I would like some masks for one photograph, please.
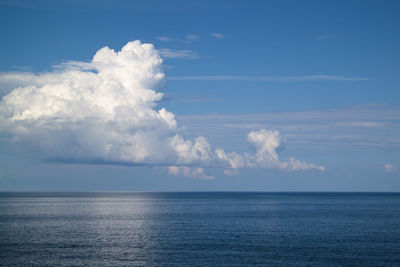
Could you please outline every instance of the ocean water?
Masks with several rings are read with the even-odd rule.
[[[0,193],[0,266],[36,265],[59,266],[242,266],[250,265],[275,266],[400,266],[400,194],[390,193],[216,193],[189,193]]]

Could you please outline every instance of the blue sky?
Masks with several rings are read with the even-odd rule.
[[[165,95],[157,104],[157,109],[164,107],[174,114],[179,126],[179,134],[186,138],[206,137],[210,146],[240,153],[252,150],[245,138],[249,132],[264,129],[279,131],[281,139],[277,151],[281,160],[292,157],[310,163],[325,167],[325,171],[309,170],[292,171],[270,168],[241,168],[235,176],[225,176],[216,166],[207,166],[214,179],[203,179],[165,173],[163,164],[145,164],[146,166],[123,166],[109,162],[105,164],[76,160],[69,162],[55,160],[23,142],[15,143],[4,125],[1,132],[0,171],[0,190],[119,190],[172,191],[190,190],[337,191],[400,191],[400,104],[399,81],[400,59],[400,4],[396,1],[14,1],[0,0],[0,7],[0,73],[0,93],[3,97],[20,85],[6,78],[9,73],[52,73],[58,70],[53,67],[69,61],[90,62],[98,50],[106,46],[118,51],[129,42],[135,40],[153,44],[163,58],[162,68],[166,78],[157,89]],[[41,142],[36,136],[33,142]]]

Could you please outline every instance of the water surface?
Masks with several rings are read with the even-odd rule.
[[[387,266],[400,265],[400,194],[392,193],[213,193],[204,193],[0,193],[0,266],[31,265],[102,265],[107,266],[130,265],[161,266],[234,266],[253,265],[322,266],[331,265]]]

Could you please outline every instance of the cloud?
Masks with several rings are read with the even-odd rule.
[[[385,124],[371,121],[347,121],[345,122],[341,122],[335,123],[339,126],[350,127],[362,127],[366,128],[377,127],[381,127]]]
[[[264,153],[266,152],[271,155],[271,157],[275,160],[279,159],[278,158],[276,151],[276,150],[280,145],[281,139],[278,131],[268,131],[264,129],[263,129],[259,131],[253,131],[248,134],[248,139],[247,137],[248,142],[252,144],[257,148],[258,152]]]
[[[7,79],[20,84],[0,101],[0,133],[9,137],[9,141],[31,149],[37,153],[37,157],[52,161],[75,163],[80,163],[161,166],[167,167],[170,174],[207,178],[212,177],[204,172],[204,168],[220,168],[236,170],[242,168],[276,168],[287,171],[313,169],[323,171],[324,167],[299,161],[292,158],[282,162],[278,157],[277,150],[281,144],[281,138],[278,131],[262,130],[249,132],[248,140],[254,147],[254,153],[239,154],[235,152],[226,152],[220,148],[213,149],[205,137],[199,136],[192,139],[185,139],[182,135],[174,114],[157,106],[163,95],[160,91],[165,79],[162,69],[162,59],[159,52],[150,44],[134,41],[128,43],[118,52],[106,47],[97,51],[91,62],[68,61],[58,66],[53,71],[39,74],[27,73],[17,73],[1,74],[0,80]]]
[[[230,140],[240,138],[253,129],[275,129],[284,136],[290,146],[298,151],[311,150],[327,153],[344,153],[356,151],[362,147],[363,151],[368,151],[369,156],[376,155],[377,146],[390,152],[400,147],[400,106],[396,105],[376,104],[368,104],[364,105],[356,105],[331,109],[324,109],[305,111],[235,114],[222,114],[178,115],[178,120],[185,125],[186,131],[208,136],[212,143],[224,143],[224,148],[234,150],[242,149],[234,142],[224,142],[224,137],[229,136]]]
[[[204,172],[204,168],[198,167],[177,166],[176,166],[168,166],[167,169],[169,174],[175,176],[183,176],[195,178],[206,179],[214,179],[214,177],[210,175],[208,175]]]
[[[183,94],[165,93],[163,98],[162,101],[166,102],[185,103],[193,103],[212,102],[219,102],[223,101],[223,99],[214,97],[213,96],[201,95]]]
[[[234,169],[226,169],[222,172],[226,175],[229,176],[233,176],[238,174],[238,170]]]
[[[225,36],[223,34],[219,33],[211,33],[211,37],[212,36],[217,39],[223,39]]]
[[[187,36],[186,34],[186,39],[191,41],[195,41],[199,40],[199,36],[198,35],[188,34]]]
[[[186,39],[183,42],[183,43],[188,44],[189,44],[195,41],[197,41],[201,38],[197,35],[191,34],[187,34],[189,35],[186,35]]]
[[[160,49],[159,52],[162,58],[169,59],[193,59],[198,58],[198,54],[196,52],[189,50],[180,50],[164,49]]]
[[[173,40],[171,37],[162,36],[160,37],[156,37],[156,39],[164,42],[169,42]]]
[[[8,72],[6,73],[0,73],[0,92],[1,96],[7,94],[13,90],[16,86],[26,86],[31,85],[38,82],[36,81],[40,78],[34,74],[27,72]]]
[[[264,129],[260,129],[262,130],[250,132],[247,137],[247,141],[252,144],[255,150],[255,153],[245,153],[244,155],[240,155],[234,152],[226,153],[221,149],[217,149],[216,153],[219,160],[229,163],[231,169],[250,168],[255,168],[259,167],[264,168],[274,168],[287,171],[304,170],[309,170],[313,169],[321,171],[325,171],[325,167],[307,163],[291,158],[287,161],[279,161],[277,150],[281,145],[281,138],[278,131],[271,131]]]
[[[384,165],[385,172],[386,171],[388,173],[392,173],[394,171],[395,167],[393,164],[388,164],[390,163]]]
[[[157,40],[164,42],[179,41],[185,44],[189,44],[195,41],[201,40],[199,39],[201,38],[197,35],[193,34],[188,34],[182,39],[176,39],[171,37],[165,36],[156,37]]]
[[[329,75],[310,75],[306,76],[173,76],[168,78],[169,80],[184,81],[190,80],[195,81],[200,81],[204,80],[209,81],[241,81],[264,82],[296,82],[319,81],[357,81],[370,80],[369,78],[357,77],[349,77]]]

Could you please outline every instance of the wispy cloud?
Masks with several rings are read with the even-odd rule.
[[[296,146],[299,150],[312,148],[319,151],[323,150],[327,153],[335,153],[339,151],[353,151],[355,146],[367,149],[378,146],[390,150],[400,147],[400,106],[370,104],[343,108],[308,111],[241,114],[216,114],[192,115],[180,115],[176,118],[186,126],[186,131],[218,138],[210,141],[222,143],[224,139],[220,139],[216,136],[229,136],[233,138],[238,138],[250,130],[263,128],[276,129],[289,139],[292,146]],[[226,143],[232,150],[237,144]]]
[[[319,35],[314,37],[314,39],[318,40],[331,39],[336,38],[336,35],[332,34],[322,34],[324,35]]]
[[[156,39],[164,42],[169,42],[173,40],[171,37],[163,36],[159,37],[156,37]]]
[[[188,34],[182,38],[175,38],[167,36],[159,36],[154,39],[164,42],[180,42],[184,44],[189,44],[193,42],[201,40],[199,35],[192,34]],[[219,38],[219,39],[223,38],[223,35],[221,34],[217,34],[218,37],[217,37],[212,34],[215,38]]]
[[[223,39],[225,36],[223,34],[219,33],[211,33],[211,37],[212,36],[217,39]]]
[[[186,35],[186,37],[187,40],[195,41],[199,40],[199,36],[197,35],[190,34]]]
[[[181,41],[184,42],[182,43],[189,44],[195,41],[197,41],[201,38],[197,35],[193,34],[190,34],[186,35],[186,36],[185,40]]]
[[[387,173],[392,173],[394,171],[395,167],[393,164],[390,164],[388,163],[384,165],[384,168]]]
[[[163,98],[162,101],[165,102],[185,103],[193,103],[212,102],[219,102],[223,100],[215,97],[204,96],[200,95],[187,95],[179,94],[165,93]]]
[[[217,76],[219,75],[214,76],[210,75],[211,76],[174,76],[167,78],[170,80],[183,80],[187,81],[191,80],[196,81],[241,81],[264,82],[296,82],[319,81],[356,81],[371,80],[370,78],[360,77],[352,77],[329,75],[317,75],[295,76],[231,76],[227,75]]]
[[[165,49],[160,49],[159,52],[162,57],[168,59],[194,59],[199,57],[197,53],[191,50],[177,50],[169,49],[163,48]]]
[[[348,127],[363,127],[367,128],[376,127],[381,127],[385,125],[385,124],[381,122],[367,121],[346,121],[344,122],[340,122],[336,123],[337,126]]]

